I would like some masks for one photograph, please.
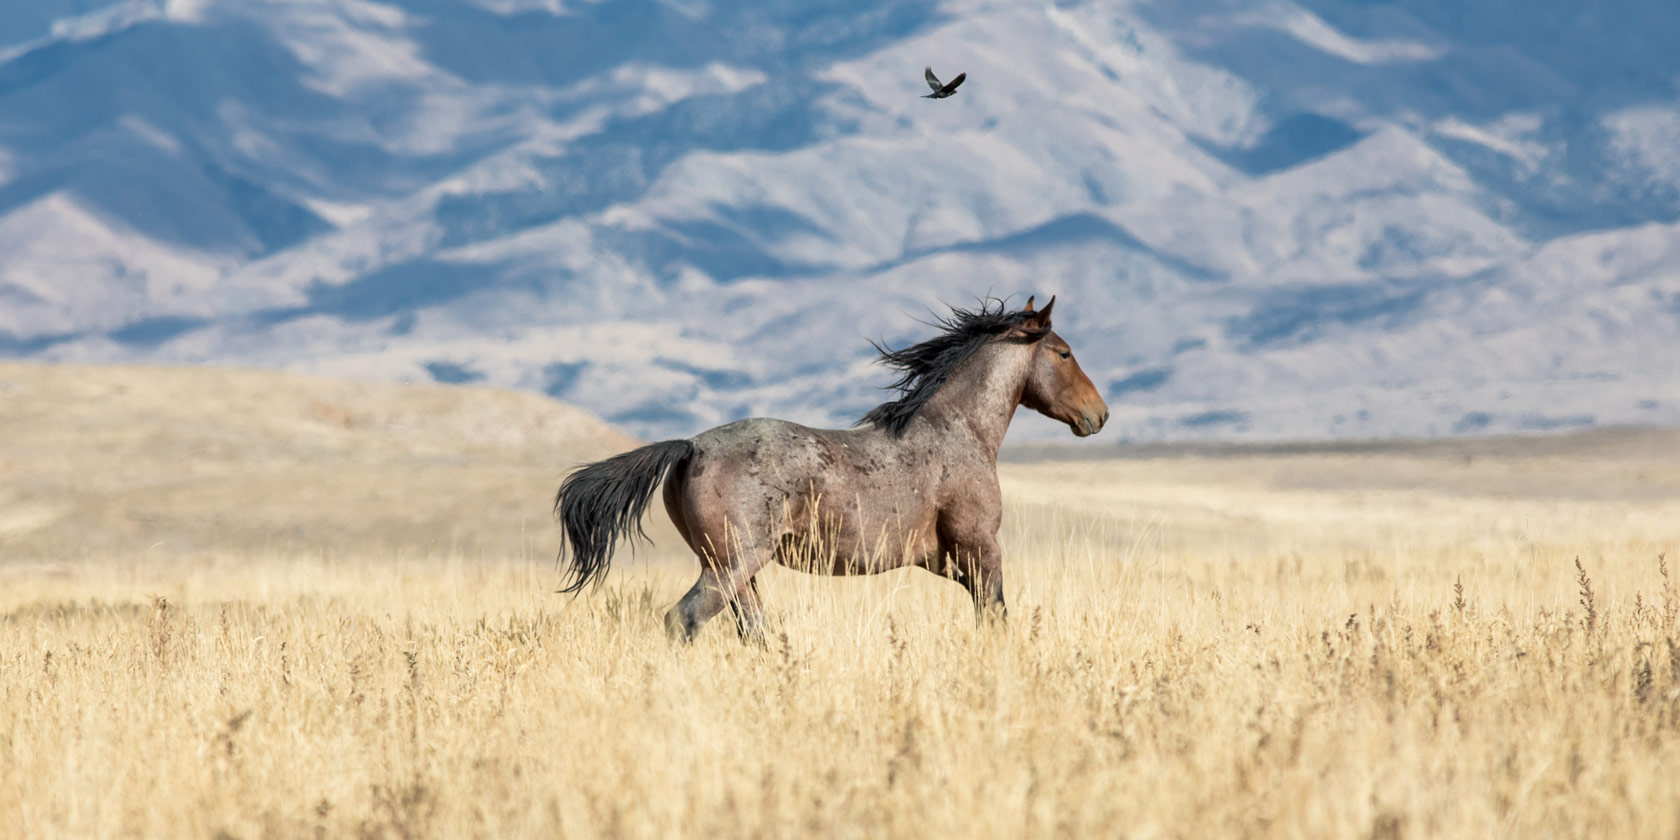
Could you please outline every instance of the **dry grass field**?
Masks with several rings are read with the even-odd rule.
[[[666,642],[659,615],[693,579],[666,526],[598,592],[559,597],[547,503],[567,466],[626,445],[613,431],[549,401],[485,390],[369,386],[245,372],[0,366],[0,837],[1352,837],[1676,837],[1680,817],[1680,434],[1630,431],[1539,439],[1295,451],[1246,450],[1004,464],[1010,622],[979,628],[959,587],[918,571],[839,581],[770,569],[762,587],[772,623],[768,649],[746,648],[718,621],[690,648]]]

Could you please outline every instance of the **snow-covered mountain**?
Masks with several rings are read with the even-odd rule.
[[[236,363],[378,379],[482,382],[543,391],[656,438],[760,413],[844,425],[883,397],[868,338],[900,344],[926,335],[929,312],[987,295],[1059,294],[1057,326],[1111,400],[1111,440],[1426,435],[1680,421],[1680,16],[1671,0],[1393,0],[856,3],[609,0],[34,0],[0,18],[0,354],[49,359]],[[953,99],[924,100],[923,65],[970,78]],[[1020,421],[1016,440],[1065,435],[1050,421]]]

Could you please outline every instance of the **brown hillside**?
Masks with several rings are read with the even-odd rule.
[[[535,395],[488,388],[370,384],[263,371],[197,367],[114,367],[4,363],[0,365],[0,560],[73,560],[85,554],[129,551],[177,554],[233,548],[333,552],[368,548],[477,553],[552,552],[555,534],[547,509],[556,482],[571,466],[628,448],[634,440],[579,409]]]

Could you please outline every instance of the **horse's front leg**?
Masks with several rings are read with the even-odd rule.
[[[982,623],[1000,622],[1006,618],[1006,606],[1003,587],[1002,554],[994,537],[969,541],[950,541],[943,552],[947,574],[966,588],[974,604],[978,621]]]

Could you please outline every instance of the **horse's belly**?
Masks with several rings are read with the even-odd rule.
[[[813,573],[836,575],[874,574],[910,565],[926,565],[937,555],[937,537],[932,516],[925,521],[906,526],[894,524],[875,528],[860,527],[854,522],[830,522],[827,528],[804,529],[804,535],[797,534],[789,539],[778,554],[778,560],[788,566]]]

